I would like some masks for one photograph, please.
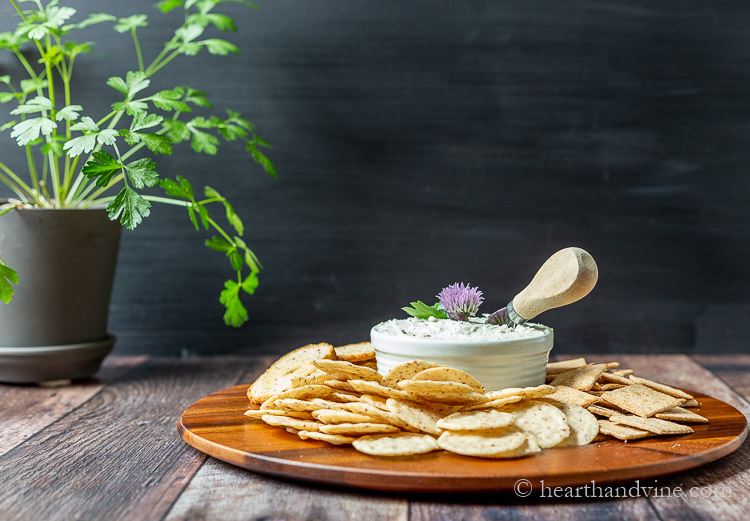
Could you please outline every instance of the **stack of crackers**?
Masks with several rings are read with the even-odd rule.
[[[631,440],[658,435],[688,434],[693,432],[692,427],[684,424],[708,423],[708,419],[691,410],[700,406],[693,396],[679,389],[644,378],[635,376],[633,369],[620,369],[617,362],[588,365],[584,357],[547,364],[547,382],[557,390],[544,399],[582,406],[592,413],[607,418],[598,420],[600,433],[622,440]]]
[[[685,423],[708,421],[685,407],[698,406],[693,397],[680,390],[634,376],[632,370],[620,369],[617,363],[589,364],[582,358],[547,364],[547,384],[525,388],[510,388],[487,393],[480,382],[466,372],[420,360],[409,361],[397,366],[384,376],[377,371],[374,348],[368,342],[335,347],[325,343],[307,345],[280,358],[248,388],[250,402],[261,406],[247,411],[246,415],[307,439],[323,441],[336,445],[352,445],[357,451],[376,456],[409,456],[441,449],[463,455],[487,458],[512,458],[530,455],[547,448],[585,445],[604,435],[626,440],[661,434],[679,434],[693,432]],[[605,416],[607,420],[599,420],[593,415]]]

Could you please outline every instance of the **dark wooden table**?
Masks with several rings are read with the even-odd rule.
[[[96,379],[63,388],[40,388],[32,386],[0,386],[0,520],[181,520],[433,520],[530,519],[578,520],[669,519],[750,519],[750,448],[747,442],[736,453],[696,470],[657,480],[657,486],[687,491],[692,487],[711,487],[696,492],[697,497],[632,497],[616,499],[564,499],[506,496],[406,496],[319,487],[260,476],[207,457],[181,442],[175,425],[182,410],[196,400],[216,390],[252,380],[273,359],[268,357],[160,358],[140,357],[110,357]],[[642,375],[700,391],[730,403],[746,415],[750,415],[750,356],[611,356]]]

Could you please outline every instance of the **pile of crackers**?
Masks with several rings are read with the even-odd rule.
[[[683,423],[708,421],[684,407],[698,406],[691,396],[678,389],[636,377],[617,363],[589,364],[582,358],[548,364],[547,384],[534,387],[506,389],[486,392],[480,382],[466,372],[420,360],[413,360],[397,366],[384,376],[378,373],[373,346],[366,342],[333,348],[330,344],[312,344],[293,351],[278,360],[248,388],[249,401],[261,407],[248,410],[246,415],[307,439],[323,441],[336,445],[351,445],[358,451],[375,456],[401,457],[422,454],[441,449],[463,455],[486,458],[515,458],[533,454],[547,448],[585,445],[606,435],[625,440],[660,434],[679,434],[693,431]],[[605,416],[607,420],[599,420],[593,415]]]
[[[700,406],[693,396],[679,389],[644,378],[635,376],[633,369],[620,369],[617,362],[588,365],[584,357],[547,364],[547,382],[557,390],[544,398],[584,407],[593,414],[606,418],[598,420],[600,433],[625,441],[659,435],[689,434],[694,430],[687,424],[708,423],[708,419],[691,410]]]

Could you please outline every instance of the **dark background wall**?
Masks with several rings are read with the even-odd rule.
[[[749,219],[750,185],[750,5],[743,1],[517,1],[260,0],[258,12],[231,5],[224,10],[236,15],[240,31],[230,37],[244,53],[223,58],[206,55],[179,59],[154,78],[158,88],[184,83],[209,92],[217,108],[231,107],[248,115],[271,144],[280,179],[268,179],[239,148],[224,146],[217,157],[196,156],[184,147],[172,158],[158,158],[162,175],[186,175],[196,184],[210,184],[229,195],[247,223],[246,239],[265,263],[258,294],[245,300],[252,319],[242,330],[225,328],[217,295],[229,271],[224,257],[204,249],[182,210],[158,205],[138,231],[124,234],[110,320],[111,330],[119,336],[118,352],[182,353],[279,352],[316,340],[342,343],[366,339],[371,325],[402,313],[399,308],[415,298],[430,301],[441,287],[455,281],[469,281],[485,291],[487,313],[503,305],[530,280],[540,264],[557,249],[574,244],[586,249],[598,260],[601,281],[590,296],[574,306],[545,313],[540,320],[555,328],[557,351],[686,352],[744,351],[750,331]],[[104,86],[105,79],[135,66],[130,39],[101,24],[85,31],[103,56],[89,55],[78,62],[74,100],[96,114],[104,114],[114,91]],[[67,1],[81,12],[148,13],[152,25],[140,33],[147,58],[155,56],[179,17],[156,13],[149,0],[113,1]],[[2,161],[21,166],[20,152],[6,135],[0,142]],[[11,8],[0,3],[0,31],[11,28]],[[9,55],[1,56],[0,71],[19,71]]]

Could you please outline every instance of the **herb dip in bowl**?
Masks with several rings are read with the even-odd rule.
[[[376,353],[377,366],[380,373],[385,375],[395,366],[411,360],[422,360],[463,370],[478,379],[488,391],[512,387],[538,386],[545,383],[546,369],[549,353],[553,346],[553,330],[543,325],[529,323],[515,326],[487,324],[487,318],[473,317],[466,321],[430,318],[412,318],[394,319],[378,324],[371,329],[371,340]]]

